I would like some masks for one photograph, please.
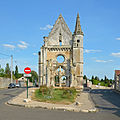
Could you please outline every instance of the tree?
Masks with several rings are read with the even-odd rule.
[[[32,70],[30,74],[33,76],[30,78],[31,83],[32,82],[35,82],[35,80],[38,81],[38,76],[37,72]]]
[[[99,80],[100,79],[96,76],[95,75],[95,80]]]
[[[107,77],[105,76],[104,78],[104,82],[107,83],[109,82]]]
[[[0,77],[4,77],[4,70],[5,69],[1,68],[1,64],[0,67]]]
[[[83,79],[87,80],[87,76],[85,75],[84,74]]]
[[[5,68],[5,72],[6,76],[5,74],[6,77],[10,77],[10,73],[11,71],[10,70],[9,63],[7,63]]]
[[[93,75],[91,79],[94,80],[95,79]]]
[[[17,78],[19,78],[18,67],[16,64],[15,69],[15,78],[19,79]]]

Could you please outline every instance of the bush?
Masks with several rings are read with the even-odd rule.
[[[46,95],[50,93],[50,89],[45,85],[41,86],[40,85],[39,92],[42,93],[42,95]]]
[[[101,86],[105,86],[105,83],[103,82],[100,83]]]
[[[63,92],[62,96],[63,98],[68,97],[69,98],[76,93],[76,89],[73,87],[71,88],[67,89],[69,88],[62,88]]]
[[[99,81],[100,80],[95,80],[94,78],[93,83],[94,85],[98,85]]]

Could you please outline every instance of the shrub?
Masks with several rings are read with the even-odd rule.
[[[42,93],[42,95],[45,95],[50,93],[49,88],[45,85],[41,86],[40,85],[39,92]]]
[[[76,89],[73,87],[71,88],[67,89],[69,88],[62,88],[63,92],[62,96],[63,98],[68,97],[69,98],[76,93]]]

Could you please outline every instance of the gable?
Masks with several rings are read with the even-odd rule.
[[[60,15],[54,25],[50,33],[49,32],[48,41],[48,45],[60,45],[60,40],[62,44],[63,45],[71,45],[72,39],[72,34],[64,20],[62,16],[63,15]]]

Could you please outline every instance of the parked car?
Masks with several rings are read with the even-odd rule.
[[[10,83],[8,87],[9,88],[15,88],[17,86],[13,83]]]
[[[36,82],[35,87],[39,87],[39,86]]]
[[[16,84],[16,87],[19,88],[20,86],[20,84]]]

